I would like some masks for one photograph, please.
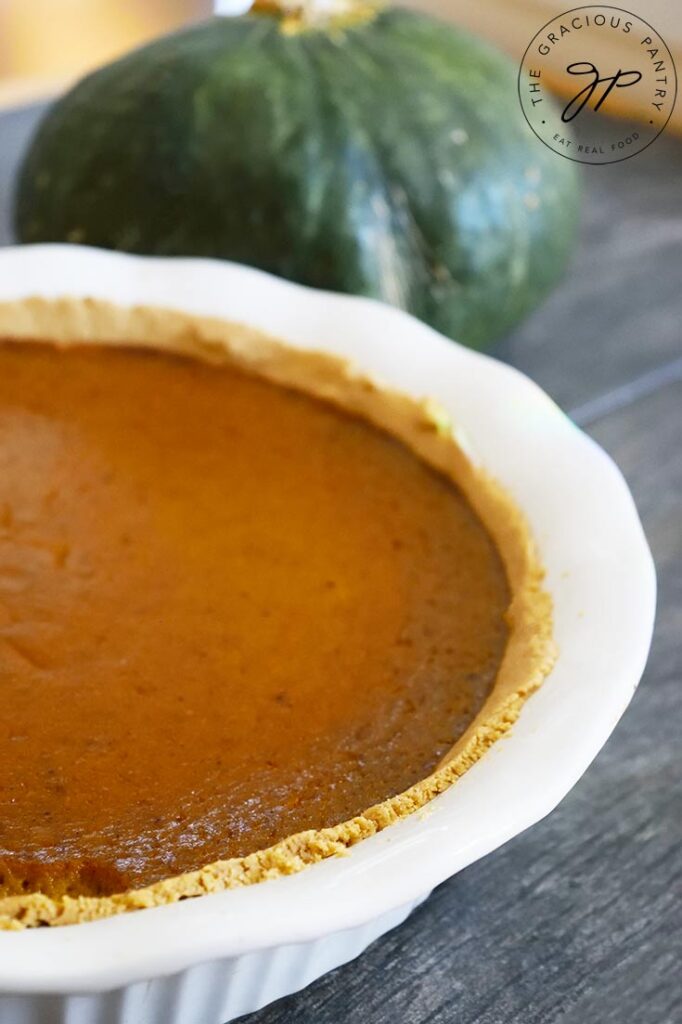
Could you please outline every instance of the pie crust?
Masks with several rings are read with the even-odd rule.
[[[242,857],[212,863],[198,870],[165,879],[143,888],[107,896],[65,896],[55,899],[39,893],[0,898],[0,930],[79,923],[294,874],[313,863],[346,853],[351,847],[419,809],[461,777],[515,721],[525,700],[539,687],[555,661],[551,598],[542,585],[543,571],[524,516],[499,485],[470,458],[444,410],[430,398],[420,402],[375,383],[345,361],[326,353],[300,350],[246,326],[152,307],[122,308],[100,300],[66,298],[55,301],[35,298],[0,305],[0,338],[49,340],[62,345],[87,344],[148,347],[188,355],[212,364],[230,363],[274,382],[318,397],[362,417],[399,439],[421,459],[457,484],[493,539],[502,558],[513,597],[507,615],[509,637],[496,682],[481,711],[433,773],[405,791],[336,826],[294,834],[271,847]]]

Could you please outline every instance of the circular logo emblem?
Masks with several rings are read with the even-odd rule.
[[[627,159],[649,146],[665,128],[675,104],[677,89],[676,71],[670,51],[661,36],[644,20],[620,8],[603,5],[591,5],[572,9],[552,19],[535,35],[524,54],[518,77],[519,98],[526,120],[539,139],[558,154],[575,161],[596,164],[612,163]],[[623,122],[622,115],[635,115],[640,121],[634,125]],[[550,89],[555,95],[555,102],[550,102]]]

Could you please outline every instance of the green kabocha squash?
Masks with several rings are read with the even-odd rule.
[[[439,21],[408,11],[347,0],[306,2],[298,13],[281,0],[258,4],[245,17],[218,17],[152,43],[88,76],[50,110],[40,126],[22,168],[17,191],[16,230],[23,242],[67,241],[147,254],[219,257],[239,261],[312,286],[377,297],[409,311],[446,334],[479,348],[509,329],[532,309],[561,275],[575,234],[577,189],[573,164],[544,147],[526,125],[519,105],[514,64],[479,40]]]

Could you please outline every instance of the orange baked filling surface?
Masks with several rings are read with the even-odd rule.
[[[0,896],[40,890],[48,895],[111,894],[267,847],[292,833],[342,822],[428,776],[469,725],[492,688],[506,645],[509,588],[499,553],[459,489],[388,434],[330,405],[232,368],[150,351],[0,342]]]

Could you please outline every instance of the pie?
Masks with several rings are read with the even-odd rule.
[[[302,352],[239,326],[153,309],[123,310],[98,301],[33,301],[0,307],[0,900],[0,923],[9,928],[79,922],[292,873],[348,848],[425,804],[459,777],[514,720],[524,699],[538,686],[552,663],[551,607],[529,532],[513,502],[464,455],[442,410],[381,388],[329,354]]]

